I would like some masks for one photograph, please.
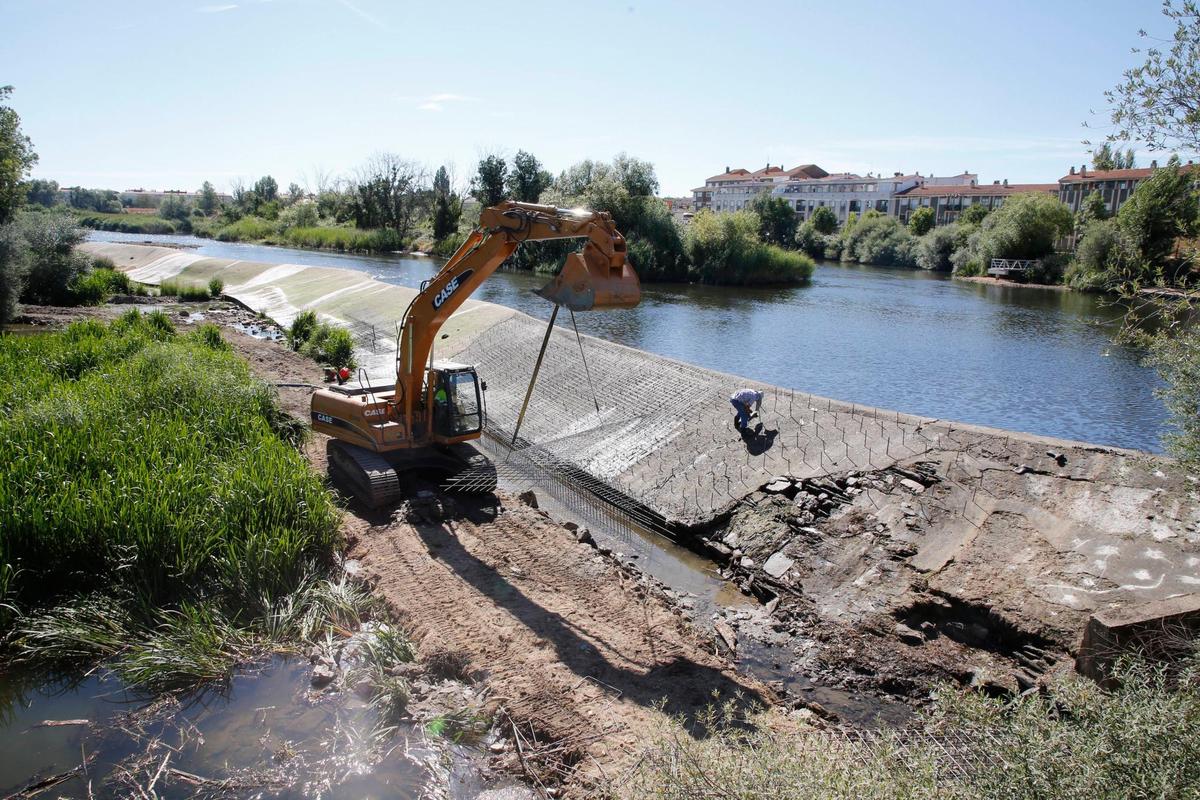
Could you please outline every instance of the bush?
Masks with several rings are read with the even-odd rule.
[[[191,208],[188,203],[179,197],[173,196],[169,196],[164,198],[158,209],[158,214],[162,219],[181,221],[187,221],[190,215]]]
[[[215,276],[208,281],[208,290],[211,298],[216,299],[220,297],[224,289],[224,281],[219,277]]]
[[[273,223],[257,217],[243,217],[235,222],[220,228],[216,232],[215,238],[223,242],[269,240],[277,234],[277,226]]]
[[[916,249],[916,265],[923,269],[937,271],[950,271],[953,267],[952,257],[955,251],[965,247],[973,228],[955,223],[933,229],[919,239]]]
[[[1073,216],[1069,208],[1055,197],[1041,192],[1012,196],[998,209],[989,214],[981,225],[976,254],[982,263],[989,264],[992,258],[1022,259],[1041,259],[1053,253],[1056,241],[1070,233],[1073,226]]]
[[[125,273],[106,268],[99,268],[85,274],[77,279],[71,287],[74,302],[83,305],[99,305],[104,303],[115,294],[130,294],[130,280]]]
[[[284,228],[307,228],[316,227],[319,222],[319,217],[317,205],[311,202],[297,202],[280,212],[279,221]]]
[[[897,219],[872,210],[866,213],[852,224],[847,224],[842,233],[841,259],[868,264],[886,266],[913,266],[916,262],[916,243],[912,235]]]
[[[1133,248],[1126,242],[1116,219],[1097,220],[1090,221],[1084,228],[1073,259],[1066,272],[1067,283],[1074,288],[1087,291],[1102,291],[1112,289],[1125,275],[1127,265],[1134,260]]]
[[[192,336],[194,340],[213,350],[230,350],[231,346],[223,338],[219,326],[214,323],[206,322],[201,325],[193,332]]]
[[[289,345],[293,351],[298,351],[311,338],[318,325],[316,312],[310,310],[301,312],[295,317],[286,334]]]
[[[824,235],[828,235],[832,234],[837,230],[838,224],[837,218],[834,212],[830,208],[823,206],[819,206],[812,213],[809,219],[817,233]]]
[[[301,353],[322,364],[338,369],[345,367],[353,370],[356,366],[354,355],[354,341],[348,330],[321,322],[316,328],[309,339],[300,349]]]
[[[16,221],[0,226],[0,326],[4,325],[16,315],[18,302],[22,293],[29,267],[29,252],[27,243]]]
[[[759,221],[754,212],[742,211],[718,215],[704,209],[693,218],[686,235],[687,254],[691,258],[696,275],[702,283],[744,285],[799,283],[809,280],[815,266],[811,258],[803,254],[764,244],[758,239]]]
[[[935,226],[936,220],[935,215],[932,209],[928,207],[920,207],[913,212],[908,222],[908,227],[911,234],[918,237],[923,236],[931,231]]]
[[[818,231],[810,219],[798,227],[795,239],[795,245],[798,249],[811,257],[818,258],[824,257],[824,236]]]
[[[29,268],[24,283],[21,300],[28,303],[45,305],[49,304],[72,305],[75,301],[73,288],[91,268],[91,262],[85,255],[74,250],[75,246],[83,240],[85,233],[68,213],[50,213],[22,214],[18,219],[21,233],[27,244]]]

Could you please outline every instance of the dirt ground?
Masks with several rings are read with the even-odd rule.
[[[419,645],[421,658],[483,682],[492,708],[506,724],[510,745],[496,756],[497,765],[577,795],[614,782],[635,763],[641,739],[664,714],[688,720],[718,699],[769,704],[775,699],[763,685],[738,674],[682,616],[641,581],[577,539],[573,531],[517,499],[501,493],[479,498],[436,499],[422,507],[404,506],[392,513],[371,512],[352,505],[345,511],[344,530],[351,546],[348,553]],[[312,362],[276,344],[227,329],[226,337],[259,377],[274,383],[321,383],[322,370]],[[284,410],[304,420],[309,416],[309,388],[284,388],[278,390]],[[317,435],[305,447],[315,470],[325,470],[325,437]],[[435,486],[415,486],[412,491],[432,492]]]

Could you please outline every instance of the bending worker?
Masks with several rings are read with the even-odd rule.
[[[739,431],[747,429],[752,414],[756,414],[761,407],[764,394],[760,391],[749,389],[742,389],[731,395],[730,401],[736,411],[735,425]],[[751,407],[752,403],[754,407],[752,412]]]

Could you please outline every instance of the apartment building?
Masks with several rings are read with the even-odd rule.
[[[937,226],[954,223],[964,210],[972,205],[982,205],[990,211],[1001,206],[1007,198],[1021,193],[1040,192],[1057,195],[1059,190],[1059,184],[1009,184],[1007,180],[981,186],[977,184],[977,176],[963,175],[972,178],[970,184],[954,185],[935,185],[927,184],[909,189],[897,196],[894,214],[906,225],[914,211],[921,207],[932,208]]]
[[[791,179],[779,183],[772,190],[773,194],[786,200],[792,205],[801,221],[807,219],[817,208],[828,207],[836,214],[839,224],[845,222],[852,213],[857,215],[873,210],[886,214],[894,214],[894,199],[897,194],[923,184],[927,179],[918,174],[905,175],[898,172],[889,177],[869,175],[865,177],[850,173],[845,173],[810,179]]]
[[[1107,170],[1088,170],[1085,164],[1077,170],[1072,166],[1068,174],[1059,179],[1057,186],[1057,197],[1075,212],[1079,211],[1086,197],[1094,192],[1100,192],[1110,215],[1116,213],[1141,182],[1150,177],[1158,166],[1157,161],[1152,161],[1150,168],[1142,168]],[[1180,170],[1190,172],[1196,168],[1189,160]]]
[[[744,209],[759,195],[773,190],[776,185],[792,180],[806,180],[825,177],[828,173],[816,165],[806,164],[787,170],[781,165],[776,166],[767,164],[764,168],[753,172],[743,168],[732,169],[727,166],[724,172],[707,178],[704,185],[693,189],[693,206],[695,211],[707,208],[717,212],[735,211]]]

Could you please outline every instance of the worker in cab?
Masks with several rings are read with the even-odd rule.
[[[737,391],[731,395],[730,401],[736,412],[735,421],[735,427],[740,431],[746,430],[752,416],[756,415],[761,406],[763,398],[763,392],[747,388]]]

